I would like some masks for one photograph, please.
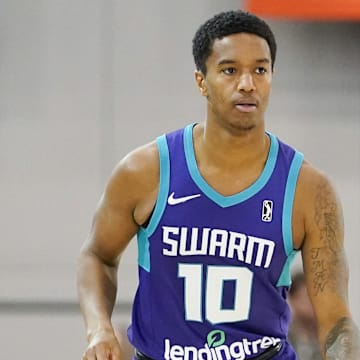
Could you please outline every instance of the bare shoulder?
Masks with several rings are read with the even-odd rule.
[[[330,185],[330,181],[328,177],[325,173],[308,162],[304,160],[303,164],[300,171],[299,178],[299,184],[300,186],[309,187],[310,185],[309,191],[311,191],[319,185],[320,183],[324,185],[326,183]]]
[[[328,177],[321,171],[306,161],[304,161],[300,170],[295,195],[293,221],[293,235],[295,248],[299,249],[303,247],[305,239],[312,238],[307,236],[314,231],[323,222],[325,213],[329,214],[330,209],[335,210],[341,218],[341,206],[334,187]]]
[[[106,191],[112,200],[122,202],[120,203],[128,202],[134,211],[145,202],[154,200],[154,195],[157,191],[159,179],[159,157],[156,142],[151,142],[134,150],[128,154],[118,163],[110,177]]]
[[[155,141],[147,144],[137,148],[128,154],[119,162],[115,168],[110,180],[115,180],[120,179],[125,176],[125,177],[129,177],[133,181],[142,183],[147,184],[153,180],[155,181],[159,171],[159,159],[157,146]],[[149,178],[143,179],[145,174]]]
[[[311,219],[316,220],[320,214],[324,212],[334,211],[336,212],[341,211],[341,204],[336,190],[334,185],[330,179],[326,174],[310,164],[309,162],[304,161],[299,174],[297,190],[298,194],[297,198],[299,203],[305,214],[314,215]]]

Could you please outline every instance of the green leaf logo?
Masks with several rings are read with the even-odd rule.
[[[221,345],[225,342],[225,335],[224,331],[220,330],[214,330],[210,332],[209,332],[207,336],[207,343],[210,348],[214,348]]]

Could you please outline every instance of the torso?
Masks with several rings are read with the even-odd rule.
[[[286,169],[291,163],[292,151],[282,144],[284,170],[277,165],[276,139],[272,137],[272,147],[264,156],[272,159],[259,160],[265,164],[256,165],[244,176],[244,171],[218,168],[207,171],[208,167],[201,167],[202,158],[190,146],[189,130],[186,142],[188,154],[184,157],[181,147],[181,132],[168,138],[170,150],[170,168],[164,172],[164,168],[159,170],[162,174],[159,195],[148,227],[139,231],[140,277],[141,291],[136,298],[132,332],[131,338],[136,346],[147,355],[162,359],[177,344],[182,344],[182,350],[192,345],[202,350],[207,335],[216,330],[225,334],[228,347],[240,338],[247,338],[251,342],[262,342],[257,333],[266,334],[275,341],[285,341],[288,311],[281,287],[288,285],[288,273],[287,257],[292,251],[292,245],[288,243],[285,250],[282,235],[282,195],[275,192],[271,195],[267,190],[273,187],[281,192],[285,189],[287,174]],[[222,277],[229,270],[229,275],[241,289],[249,279],[248,286],[254,286],[252,300],[243,309],[243,302],[230,305],[235,293],[229,287],[224,307],[230,306],[228,315],[223,309],[214,313],[213,305],[203,302],[201,307],[205,313],[196,309],[197,296],[206,298],[206,294],[191,294],[191,303],[185,306],[187,293],[182,289],[200,276],[202,286],[210,288],[214,301],[218,300],[216,286],[218,276]],[[166,200],[172,192],[175,198],[196,195],[188,203],[166,206]],[[268,297],[273,303],[271,307],[263,307],[269,292],[279,292]],[[152,195],[142,209],[152,209]],[[168,171],[172,174],[167,186],[163,176]],[[153,344],[150,349],[140,338],[145,338]],[[269,218],[261,221],[261,211]],[[193,254],[187,250],[196,244]],[[253,356],[262,350],[258,348],[253,351]],[[240,179],[236,182],[229,180],[234,177]],[[285,359],[296,359],[290,355]],[[151,316],[145,313],[151,309]],[[282,323],[283,328],[274,325]],[[208,268],[214,273],[206,273]],[[272,169],[277,177],[273,178]],[[165,353],[156,353],[159,349]]]

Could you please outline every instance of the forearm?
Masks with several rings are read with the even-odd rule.
[[[324,346],[325,358],[327,360],[356,360],[360,359],[360,335],[359,330],[352,320],[349,318],[341,318],[331,330],[326,337]]]
[[[88,252],[84,252],[79,256],[78,266],[77,283],[79,300],[82,313],[85,321],[87,335],[88,341],[96,331],[108,330],[112,330],[111,317],[115,302],[117,289],[117,267],[107,265],[102,262],[94,255]]]

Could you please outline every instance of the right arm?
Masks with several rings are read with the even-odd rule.
[[[117,272],[121,255],[130,241],[136,233],[139,226],[147,219],[154,205],[157,191],[158,167],[157,149],[153,143],[132,153],[120,162],[110,178],[95,214],[90,234],[82,247],[78,261],[77,284],[81,310],[85,320],[87,339],[89,344],[83,356],[83,360],[117,360],[121,359],[119,344],[112,326],[111,317],[116,298],[117,286]]]

